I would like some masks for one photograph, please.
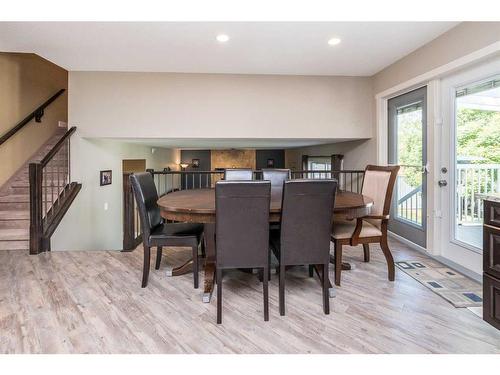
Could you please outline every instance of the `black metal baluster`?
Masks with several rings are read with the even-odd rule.
[[[57,165],[57,197],[59,197],[60,191],[60,162],[58,162]],[[56,159],[57,161],[57,156],[59,153],[59,151],[56,155]],[[58,204],[60,203],[59,200],[57,200]]]

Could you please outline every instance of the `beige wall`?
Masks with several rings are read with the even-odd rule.
[[[372,90],[370,77],[320,77],[298,76],[142,73],[94,72],[70,72],[69,83],[70,87],[69,110],[70,124],[77,124],[84,137],[203,138],[367,138],[372,137]]]
[[[60,89],[68,87],[68,73],[63,69],[34,54],[0,53],[0,134],[4,134]],[[0,188],[56,130],[59,121],[67,121],[67,93],[60,97],[45,110],[45,114],[40,124],[33,121],[28,124],[19,132],[0,147]]]
[[[180,150],[167,149],[155,147],[155,152],[151,153],[151,147],[140,145],[108,140],[97,140],[81,138],[78,130],[71,140],[72,157],[71,162],[73,181],[82,182],[82,188],[72,205],[52,237],[52,250],[121,250],[123,246],[123,198],[122,163],[123,159],[145,159],[147,168],[161,170],[169,165],[175,171],[180,160]],[[99,179],[99,170],[112,170],[112,185],[100,186]],[[106,202],[108,209],[103,208]]]
[[[383,91],[394,86],[452,61],[496,42],[500,41],[500,22],[463,22],[447,32],[420,48],[379,72],[373,76],[373,88],[375,94]]]

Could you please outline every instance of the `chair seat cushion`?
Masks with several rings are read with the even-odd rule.
[[[164,223],[159,225],[151,231],[150,241],[154,241],[171,238],[186,237],[195,237],[199,240],[203,231],[203,224],[181,223]]]
[[[347,239],[351,238],[354,232],[356,225],[356,219],[351,221],[335,221],[333,225],[333,230],[332,237],[335,239]],[[380,229],[374,225],[366,221],[363,221],[362,229],[359,238],[368,237],[372,237],[381,236],[382,234]]]

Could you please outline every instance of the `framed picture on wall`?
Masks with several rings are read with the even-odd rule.
[[[274,168],[274,159],[270,158],[268,159],[267,160],[267,168]]]
[[[192,159],[192,167],[194,168],[198,168],[200,165],[200,159]]]
[[[104,171],[100,171],[100,186],[110,185],[112,182],[112,170],[102,170]]]

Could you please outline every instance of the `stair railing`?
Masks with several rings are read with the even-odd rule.
[[[70,137],[76,131],[76,127],[71,127],[41,161],[29,164],[30,221],[30,254],[37,254],[46,251],[50,251],[50,238],[81,188],[81,184],[75,182],[71,182],[70,165]]]

